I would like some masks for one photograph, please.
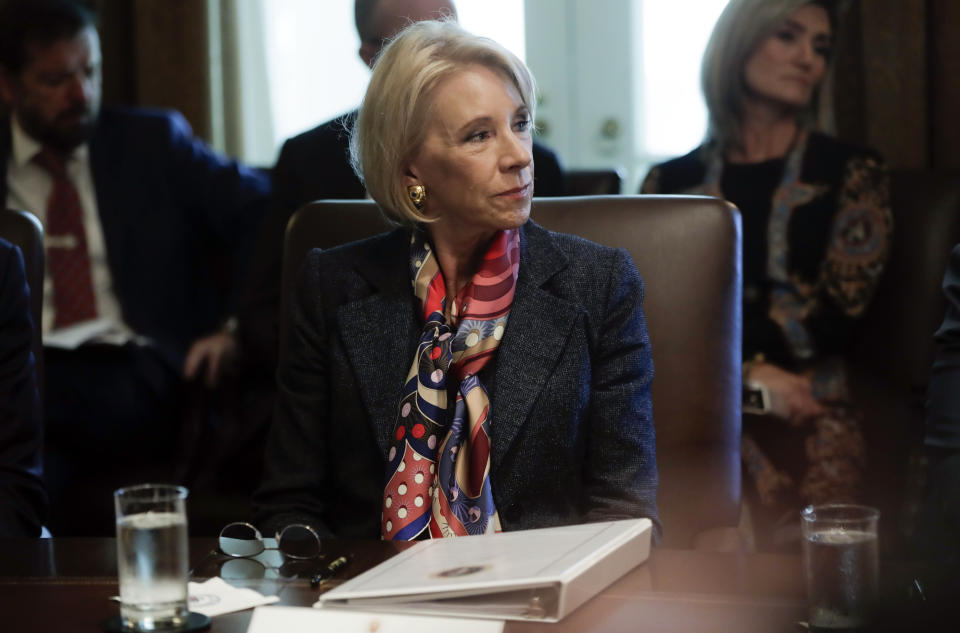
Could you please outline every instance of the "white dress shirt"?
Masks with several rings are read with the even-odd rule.
[[[94,184],[90,165],[88,144],[76,148],[69,157],[66,166],[67,174],[77,190],[82,208],[96,304],[97,323],[77,324],[63,330],[84,326],[101,333],[111,332],[110,341],[121,342],[129,339],[132,332],[123,322],[119,302],[115,293],[108,264],[106,246],[98,213]],[[48,198],[52,190],[53,180],[50,174],[32,160],[42,149],[41,144],[26,133],[15,117],[11,116],[12,151],[7,164],[8,193],[6,203],[7,208],[27,210],[34,214],[45,225]],[[46,344],[49,334],[53,334],[54,312],[52,280],[48,268],[45,272],[42,329]]]

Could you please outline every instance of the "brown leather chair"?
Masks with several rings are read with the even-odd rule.
[[[45,255],[43,243],[43,228],[38,219],[31,213],[20,210],[1,209],[0,214],[0,237],[18,246],[24,257],[26,278],[30,289],[30,306],[34,329],[34,343],[33,347],[38,383],[42,395],[43,358],[42,349],[42,316]]]
[[[609,196],[534,199],[532,218],[547,229],[579,235],[596,242],[629,250],[644,280],[647,289],[644,302],[655,368],[653,397],[660,482],[658,504],[664,527],[663,546],[684,548],[696,546],[700,534],[713,528],[737,526],[740,506],[741,320],[740,214],[724,202],[712,198],[679,196]],[[287,303],[299,266],[310,247],[330,247],[374,234],[390,227],[373,203],[368,201],[325,201],[308,204],[296,212],[287,227],[283,277],[283,316],[281,320],[281,357],[285,346]]]
[[[622,189],[623,175],[619,169],[599,169],[595,170],[569,170],[565,172],[565,196],[585,196],[616,195],[621,193]]]

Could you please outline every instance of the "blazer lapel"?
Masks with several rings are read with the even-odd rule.
[[[386,238],[387,242],[379,251],[376,260],[370,264],[360,264],[356,269],[357,274],[373,287],[373,294],[341,306],[337,313],[338,324],[348,356],[355,373],[361,396],[383,456],[387,456],[396,416],[396,409],[402,386],[416,350],[418,326],[414,313],[406,265],[396,265],[408,259],[409,232],[399,229]]]
[[[556,366],[579,312],[576,306],[554,295],[541,286],[568,263],[545,230],[530,221],[524,228],[521,239],[521,267],[506,334],[498,349],[494,377],[492,467],[498,468]],[[347,353],[356,375],[361,396],[383,456],[388,454],[400,392],[416,350],[420,322],[414,313],[407,267],[396,263],[406,261],[409,240],[407,231],[396,231],[387,238],[374,263],[357,265],[358,283],[368,283],[374,290],[369,296],[345,304],[338,309],[337,320]]]
[[[521,244],[521,269],[505,335],[497,352],[493,400],[491,467],[495,470],[500,467],[520,429],[530,414],[536,401],[558,362],[579,312],[576,306],[552,294],[542,287],[553,275],[567,265],[567,260],[546,231],[531,221],[524,228]]]

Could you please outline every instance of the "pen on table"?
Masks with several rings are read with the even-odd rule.
[[[331,578],[341,569],[347,564],[348,560],[345,556],[340,556],[329,563],[324,571],[313,576],[310,583],[312,588],[317,588],[323,583]]]

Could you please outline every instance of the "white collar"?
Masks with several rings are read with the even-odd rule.
[[[23,129],[16,116],[11,116],[12,159],[15,166],[21,167],[30,162],[42,149],[42,144],[31,136]],[[71,160],[86,159],[88,154],[88,144],[84,143],[73,150],[68,157]]]

